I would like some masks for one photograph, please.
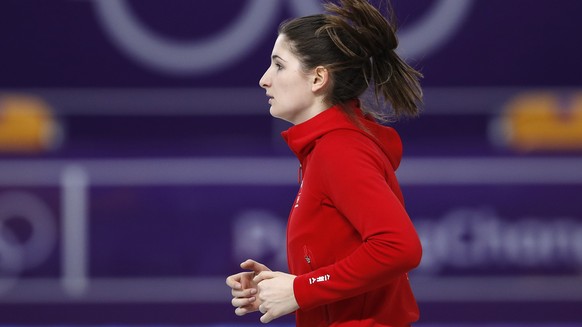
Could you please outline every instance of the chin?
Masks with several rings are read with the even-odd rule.
[[[271,116],[275,118],[283,120],[287,122],[292,123],[292,122],[288,117],[283,114],[279,113],[271,107],[270,112]]]
[[[282,116],[280,112],[276,112],[278,111],[271,106],[269,111],[272,117],[281,119],[285,119]]]

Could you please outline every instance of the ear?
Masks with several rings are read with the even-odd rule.
[[[322,66],[319,66],[315,68],[313,77],[312,90],[314,93],[324,89],[329,83],[329,72],[326,68]]]

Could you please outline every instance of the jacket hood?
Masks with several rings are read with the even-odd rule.
[[[365,129],[365,130],[355,124],[343,111],[339,105],[334,106],[327,109],[321,113],[305,122],[296,125],[283,132],[282,136],[298,158],[302,162],[315,146],[316,141],[324,135],[335,130],[345,129],[357,131],[368,137],[378,145],[389,160],[394,170],[398,169],[402,156],[402,145],[401,140],[398,134],[393,128],[381,125],[375,121],[372,117],[366,116],[359,107],[358,101],[354,101],[347,104],[348,106],[352,106],[356,113],[355,117]]]

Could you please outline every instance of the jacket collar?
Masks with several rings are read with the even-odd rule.
[[[399,166],[402,154],[402,146],[400,138],[397,133],[393,128],[384,126],[377,123],[370,117],[365,116],[359,106],[359,102],[356,99],[345,104],[356,113],[355,118],[366,130],[356,125],[352,119],[343,111],[340,105],[333,106],[320,113],[314,117],[302,123],[293,126],[281,133],[290,148],[302,163],[305,158],[311,152],[319,138],[328,133],[335,130],[345,129],[354,130],[365,135],[371,139],[381,148],[383,152],[389,159],[394,170]]]

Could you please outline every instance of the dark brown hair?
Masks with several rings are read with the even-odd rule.
[[[422,103],[422,92],[419,82],[422,75],[401,59],[395,51],[398,44],[393,11],[388,2],[387,6],[390,20],[386,19],[379,11],[366,0],[340,0],[338,4],[328,3],[324,5],[328,13],[297,18],[282,23],[279,28],[279,34],[285,35],[290,42],[291,50],[300,59],[304,70],[308,71],[322,65],[330,72],[331,85],[325,101],[330,105],[343,104],[349,100],[359,98],[369,89],[373,90],[376,108],[366,110],[378,119],[388,119],[394,116],[416,116]],[[392,109],[387,112],[384,108],[387,101]],[[351,117],[353,113],[347,112]]]

